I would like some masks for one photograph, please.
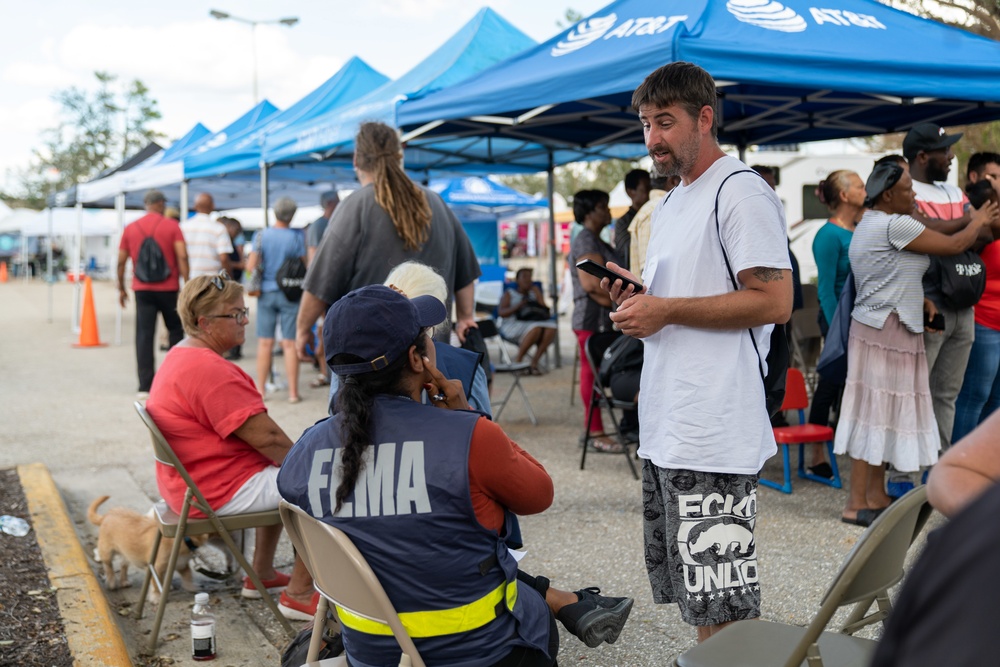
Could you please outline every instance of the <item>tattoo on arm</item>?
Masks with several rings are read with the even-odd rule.
[[[779,280],[783,280],[783,272],[779,269],[764,267],[758,267],[753,270],[753,276],[757,279],[764,283],[768,283]]]

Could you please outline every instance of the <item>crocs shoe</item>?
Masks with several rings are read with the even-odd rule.
[[[284,589],[288,584],[290,580],[290,576],[276,571],[275,578],[268,580],[263,580],[262,582],[265,588],[270,592],[276,592]],[[248,599],[261,599],[262,595],[256,588],[251,579],[245,575],[241,592],[241,596]]]
[[[895,499],[903,496],[914,488],[912,481],[889,481],[886,485],[886,492],[889,497]]]
[[[592,649],[605,641],[610,644],[617,640],[631,611],[635,600],[625,597],[607,597],[599,595],[600,588],[592,587],[575,591],[580,601],[564,606],[557,614],[557,619],[574,635]]]
[[[319,601],[319,592],[314,592],[308,605],[296,601],[290,598],[284,590],[279,597],[278,610],[287,619],[301,621],[313,621]]]

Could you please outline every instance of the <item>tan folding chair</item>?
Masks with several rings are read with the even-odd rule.
[[[737,622],[675,658],[674,667],[729,667],[733,665],[771,667],[782,665],[786,667],[861,666],[869,664],[877,642],[852,635],[863,627],[885,620],[891,611],[889,589],[902,579],[904,562],[909,548],[919,534],[931,512],[924,485],[911,491],[887,508],[865,532],[848,555],[822,601],[819,611],[808,626],[802,627],[767,621]],[[855,605],[840,632],[824,631],[838,608],[849,605]]]
[[[332,600],[337,608],[388,625],[402,651],[399,667],[426,667],[423,661],[381,584],[362,555],[348,537],[340,530],[316,519],[294,505],[281,501],[279,511],[286,530],[296,550],[314,579],[314,586],[321,596],[314,623],[313,639],[307,657],[309,664],[320,664],[324,667],[339,667],[347,664],[345,657],[315,662],[319,649],[319,640],[325,623],[327,600]]]
[[[277,604],[232,538],[229,532],[279,524],[282,520],[277,510],[220,516],[215,513],[142,404],[135,401],[134,406],[150,433],[156,460],[175,469],[187,486],[181,512],[178,516],[162,500],[153,507],[160,528],[154,542],[142,588],[136,615],[137,620],[142,618],[143,609],[151,581],[155,580],[160,596],[149,643],[149,652],[155,651],[173,575],[181,545],[186,537],[209,533],[218,533],[262,596],[263,600],[291,638],[297,634],[287,619],[279,611]],[[161,540],[163,536],[175,539],[162,582],[158,577],[154,567]],[[189,511],[193,506],[207,517],[203,519],[189,519]]]

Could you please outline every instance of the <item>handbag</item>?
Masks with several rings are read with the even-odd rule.
[[[542,321],[551,319],[551,312],[549,308],[534,301],[527,301],[515,314],[515,319],[523,321]]]
[[[956,309],[962,309],[974,306],[980,299],[986,287],[986,274],[984,262],[978,253],[971,249],[956,255],[936,258],[939,274],[942,296],[947,305]]]
[[[837,384],[845,384],[847,376],[848,345],[851,322],[851,316],[856,298],[856,288],[853,273],[849,273],[843,288],[819,358],[817,362],[817,372],[824,380]]]
[[[263,277],[264,261],[262,249],[262,240],[263,230],[255,236],[253,251],[257,253],[257,261],[253,271],[247,273],[246,292],[248,296],[259,297],[261,292]]]

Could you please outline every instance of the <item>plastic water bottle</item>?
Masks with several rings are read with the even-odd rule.
[[[26,521],[20,518],[8,515],[0,516],[0,529],[4,533],[18,537],[23,537],[29,532],[30,526]]]
[[[192,610],[191,623],[192,649],[192,656],[195,661],[215,660],[216,656],[215,618],[208,604],[209,600],[209,593],[196,593],[195,598],[195,604]]]

